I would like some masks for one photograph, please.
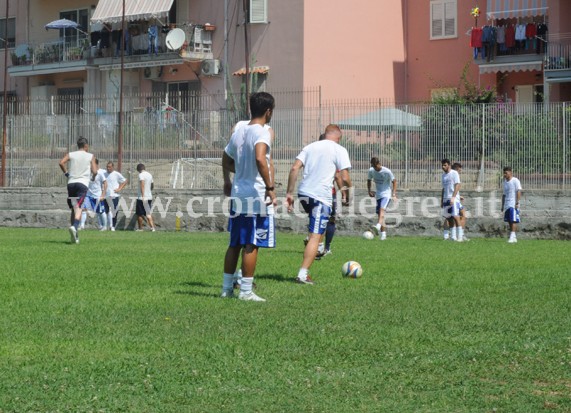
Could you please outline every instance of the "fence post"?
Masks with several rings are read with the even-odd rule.
[[[409,133],[409,129],[408,124],[406,124],[405,129],[405,176],[404,183],[405,188],[408,188],[408,167],[409,169],[408,162],[408,147]],[[405,111],[408,115],[409,108],[409,105],[405,105]]]
[[[562,189],[565,190],[566,188],[566,184],[567,164],[566,160],[567,154],[566,155],[568,134],[567,127],[567,104],[565,101],[562,108],[563,112],[563,145],[562,150],[563,154],[562,171],[563,172],[562,177]]]
[[[482,104],[482,127],[481,131],[482,139],[481,146],[480,165],[476,187],[476,191],[480,192],[483,191],[484,169],[485,142],[485,112],[486,104]]]

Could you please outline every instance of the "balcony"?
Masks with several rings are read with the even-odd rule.
[[[8,69],[10,76],[21,77],[77,71],[89,69],[114,70],[121,68],[120,50],[114,46],[107,48],[92,47],[86,38],[78,41],[60,41],[17,46],[11,54],[12,64]],[[165,34],[161,34],[159,40],[159,49],[157,54],[148,54],[148,39],[147,35],[133,36],[126,46],[124,57],[124,68],[133,68],[172,65],[182,64],[184,60],[199,61],[213,58],[210,41],[199,40],[193,37],[191,41],[185,42],[180,50],[176,51],[169,50],[166,46]]]
[[[556,35],[548,44],[544,62],[544,75],[547,82],[554,83],[571,82],[571,34]]]

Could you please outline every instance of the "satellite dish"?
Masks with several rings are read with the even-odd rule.
[[[185,33],[181,28],[176,28],[168,32],[166,39],[166,44],[169,50],[176,50],[181,48],[185,41],[186,37]]]

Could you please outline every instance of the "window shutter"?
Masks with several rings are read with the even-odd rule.
[[[267,0],[250,0],[249,17],[249,23],[267,23],[268,19],[267,18]]]
[[[435,38],[436,37],[441,37],[443,34],[443,28],[444,6],[442,3],[433,3],[431,6],[431,16],[432,20],[431,31],[431,37]]]
[[[444,4],[444,36],[456,36],[456,2],[449,2]]]

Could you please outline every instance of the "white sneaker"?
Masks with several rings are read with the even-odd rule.
[[[454,240],[457,242],[462,242],[465,240],[462,238],[458,238]]]
[[[517,238],[510,238],[508,241],[508,243],[517,243]]]
[[[153,227],[151,230],[151,232],[156,232],[156,229]]]
[[[85,228],[85,225],[84,224],[80,224],[79,228],[77,229],[82,230],[86,229]]]
[[[110,231],[114,232],[115,231],[115,227],[110,227]]]
[[[443,240],[447,241],[447,239],[448,241],[450,237],[449,236],[449,235],[447,235],[443,237]]]
[[[73,225],[69,227],[69,231],[71,238],[71,243],[79,244],[79,239],[76,228]]]
[[[463,236],[463,241],[466,242],[470,241],[470,239],[465,236]]]
[[[381,233],[380,238],[381,242],[382,241],[386,240],[386,233]]]
[[[252,291],[247,293],[245,293],[241,291],[238,296],[238,299],[241,300],[246,301],[250,301],[265,302],[266,300],[262,298],[257,295]]]
[[[102,227],[101,226],[100,231],[107,231],[107,228],[106,227]]]
[[[220,298],[233,298],[234,296],[233,290],[223,290],[220,296]]]
[[[381,232],[379,227],[376,226],[378,225],[374,225],[371,227],[371,231],[372,231],[374,235],[380,235]]]

